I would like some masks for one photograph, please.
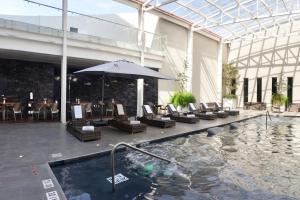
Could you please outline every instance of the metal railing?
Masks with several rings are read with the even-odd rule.
[[[127,147],[134,150],[142,153],[153,157],[167,162],[169,163],[173,163],[179,166],[184,167],[184,166],[179,163],[175,161],[172,161],[168,159],[154,154],[143,150],[141,149],[126,143],[122,142],[117,144],[116,144],[111,151],[111,161],[112,179],[112,191],[115,192],[115,151],[116,151],[118,147],[123,146]]]
[[[272,121],[269,111],[267,109],[266,114],[266,131],[268,128],[268,118],[269,116],[269,120]]]

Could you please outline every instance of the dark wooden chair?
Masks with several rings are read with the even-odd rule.
[[[169,115],[173,121],[174,119],[176,122],[189,123],[190,123],[190,124],[199,122],[199,118],[197,117],[192,113],[179,113],[173,104],[168,104],[167,107],[169,114]]]
[[[147,124],[151,126],[154,126],[162,128],[167,128],[172,127],[176,125],[176,121],[171,119],[167,117],[162,117],[158,118],[158,116],[154,114],[154,113],[150,105],[144,105],[142,106],[143,110],[143,117],[138,118],[141,122]]]
[[[201,110],[203,109],[198,108],[197,109],[193,103],[189,103],[188,106],[190,112],[196,115],[199,119],[208,120],[213,120],[217,118],[217,115],[212,112],[208,112]]]
[[[80,140],[84,142],[86,141],[97,140],[101,139],[101,132],[99,127],[95,127],[90,125],[91,124],[86,118],[85,112],[84,108],[80,105],[73,105],[75,106],[71,106],[71,111],[72,119],[69,123],[68,121],[67,128],[68,132],[70,133]]]
[[[136,133],[145,131],[147,127],[146,124],[140,123],[136,121],[132,121],[128,120],[128,117],[126,113],[122,104],[115,104],[114,107],[115,105],[114,111],[115,109],[114,115],[114,119],[108,121],[108,124],[123,131],[130,133]]]

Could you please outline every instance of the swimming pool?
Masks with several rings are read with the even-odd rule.
[[[233,129],[228,126],[221,128],[219,133],[212,137],[208,137],[206,132],[183,137],[160,143],[148,144],[141,148],[164,157],[173,159],[183,164],[184,168],[155,159],[133,151],[119,152],[116,157],[116,174],[121,174],[129,179],[116,185],[116,193],[111,193],[111,185],[107,178],[111,177],[110,164],[110,156],[97,157],[59,166],[52,167],[53,171],[62,187],[68,200],[105,200],[113,199],[117,200],[128,199],[164,199],[168,200],[179,199],[189,200],[196,199],[279,199],[300,199],[300,118],[273,117],[269,129],[265,130],[265,117],[259,117],[238,123],[239,128]]]

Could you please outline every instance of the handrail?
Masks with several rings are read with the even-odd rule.
[[[268,118],[269,116],[269,120],[272,121],[271,117],[268,110],[266,112],[266,130],[268,127]]]
[[[120,146],[124,146],[130,148],[134,150],[145,154],[156,158],[167,162],[169,163],[173,163],[179,166],[184,167],[184,166],[179,163],[175,161],[172,161],[168,159],[143,150],[141,149],[126,143],[122,142],[116,144],[111,151],[111,161],[112,179],[112,191],[115,192],[115,161],[114,156],[116,149]]]

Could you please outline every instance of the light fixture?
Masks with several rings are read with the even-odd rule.
[[[61,80],[60,79],[60,76],[56,76],[53,78],[57,81]]]
[[[133,83],[129,83],[128,86],[135,86],[135,84]]]
[[[92,82],[87,82],[85,83],[84,84],[84,85],[89,86],[93,85],[90,83]]]

